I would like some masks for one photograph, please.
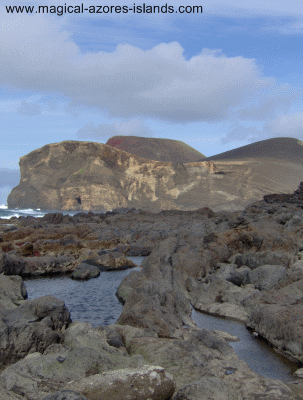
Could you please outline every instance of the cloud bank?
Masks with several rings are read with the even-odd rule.
[[[46,93],[63,95],[70,99],[72,105],[82,105],[95,108],[105,112],[111,117],[126,118],[143,117],[181,123],[201,121],[208,122],[217,122],[225,120],[237,112],[241,118],[265,118],[273,115],[273,110],[289,106],[296,96],[286,87],[280,88],[274,78],[264,76],[254,60],[242,57],[228,57],[218,50],[214,51],[205,49],[199,54],[187,60],[179,43],[162,43],[148,50],[125,44],[118,45],[114,52],[82,53],[72,40],[71,34],[63,30],[64,19],[56,19],[38,15],[33,16],[23,15],[17,18],[2,12],[2,29],[0,39],[0,84],[10,85],[16,88]],[[35,104],[23,104],[19,112],[25,115],[36,115],[39,111]],[[252,110],[249,105],[256,98],[261,99],[260,107]],[[262,98],[267,103],[269,107],[263,107]]]
[[[277,137],[290,137],[299,139],[303,140],[303,112],[299,112],[286,115],[284,114],[264,124],[263,129],[259,129],[255,127],[246,127],[242,125],[238,122],[231,125],[230,129],[227,135],[221,139],[221,143],[226,144],[235,141],[244,141],[253,142],[270,138]]]

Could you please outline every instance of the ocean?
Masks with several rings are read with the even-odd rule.
[[[51,211],[36,209],[11,209],[7,207],[8,206],[2,204],[1,206],[0,204],[0,218],[5,219],[9,219],[13,217],[28,216],[39,217],[37,218],[42,217],[46,214],[48,213],[52,213],[57,212],[55,211]],[[56,211],[61,213],[65,214],[73,215],[80,212],[79,211]]]

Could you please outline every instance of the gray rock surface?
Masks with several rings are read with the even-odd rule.
[[[202,282],[196,281],[189,292],[189,296],[195,309],[216,315],[237,319],[242,321],[246,321],[248,314],[245,308],[242,304],[243,300],[250,296],[254,293],[259,292],[254,286],[249,284],[240,287],[232,283],[213,274],[205,279],[206,282]]]
[[[1,321],[1,356],[6,364],[28,356],[12,365],[4,366],[0,376],[0,395],[7,393],[15,400],[22,396],[31,400],[42,400],[45,396],[61,390],[70,382],[89,378],[110,371],[149,366],[160,366],[175,378],[176,386],[175,396],[191,399],[203,394],[211,399],[231,393],[235,399],[290,400],[299,399],[302,386],[266,379],[252,372],[245,363],[238,358],[222,333],[197,329],[191,318],[191,305],[212,314],[241,319],[278,349],[294,359],[303,361],[302,305],[303,301],[303,229],[300,221],[303,203],[303,184],[294,195],[278,195],[250,205],[243,211],[230,212],[224,211],[216,212],[203,208],[193,212],[169,210],[154,214],[137,210],[115,210],[105,214],[81,213],[72,217],[61,214],[48,215],[38,220],[31,218],[11,219],[15,229],[8,229],[0,220],[0,269],[9,257],[12,263],[5,263],[8,272],[12,268],[22,275],[30,264],[34,266],[31,273],[48,270],[46,259],[64,257],[70,260],[69,266],[59,265],[57,271],[71,270],[89,259],[92,266],[102,255],[111,264],[113,258],[117,259],[134,250],[143,251],[145,243],[151,255],[143,261],[141,271],[133,271],[121,283],[117,293],[125,304],[117,325],[94,328],[88,324],[77,322],[70,324],[62,306],[55,301],[36,299],[36,303],[19,299],[21,288],[20,281],[12,292],[17,298],[13,308],[0,307]],[[4,301],[12,302],[4,290]]]
[[[160,336],[169,337],[172,333],[174,329],[181,327],[184,323],[193,325],[190,318],[191,309],[183,292],[176,286],[175,291],[171,284],[172,280],[172,256],[178,244],[178,239],[174,237],[166,239],[160,243],[158,247],[142,265],[142,271],[134,277],[134,273],[128,280],[128,288],[123,290],[130,292],[125,303],[122,313],[118,321],[119,323],[144,328],[150,328],[156,331]],[[161,270],[158,269],[161,263]],[[133,282],[129,281],[133,278]]]
[[[11,309],[4,309],[0,310],[0,362],[4,364],[10,364],[15,361],[26,356],[29,352],[44,351],[50,344],[60,342],[63,338],[62,332],[68,325],[71,321],[69,312],[65,306],[63,301],[59,300],[52,296],[45,296],[33,300],[29,300],[18,307]]]
[[[255,252],[257,253],[245,254],[238,254],[230,258],[230,262],[235,262],[239,266],[243,266],[243,265],[247,266],[251,269],[254,269],[263,265],[279,265],[286,266],[290,265],[291,257],[287,254],[275,252]]]
[[[262,303],[255,306],[247,321],[247,325],[255,331],[264,337],[277,348],[284,351],[290,355],[295,357],[303,363],[303,308],[302,304],[266,304]],[[267,301],[264,297],[261,301]],[[269,295],[267,298],[270,301]]]
[[[73,272],[71,276],[72,279],[81,280],[96,278],[100,275],[100,270],[97,266],[82,262]]]
[[[0,304],[5,308],[13,308],[21,304],[27,297],[27,293],[26,288],[22,279],[20,276],[6,276],[0,273]]]
[[[138,399],[143,400],[166,400],[170,399],[175,389],[175,383],[172,375],[166,372],[162,367],[152,366],[144,366],[138,369],[122,369],[114,371],[110,371],[84,378],[76,382],[69,383],[66,387],[84,394],[90,399],[99,400],[106,400],[110,399],[115,400],[134,400]]]
[[[104,254],[100,254],[102,252],[99,252],[99,255],[100,256],[93,260],[100,269],[101,270],[106,270],[104,271],[111,270],[113,271],[118,270],[122,270],[130,268],[136,267],[137,265],[127,258],[120,252],[113,252],[109,253],[107,252]]]
[[[209,399],[216,400],[216,396],[224,392],[224,388],[237,399],[272,398],[277,400],[296,399],[289,387],[281,382],[261,377],[249,369],[246,363],[236,356],[231,346],[219,335],[214,332],[206,330],[189,330],[184,328],[179,330],[180,339],[173,339],[145,337],[133,338],[129,343],[128,348],[129,354],[144,354],[145,359],[153,365],[161,365],[165,370],[173,375],[176,383],[176,394],[184,396],[180,399],[187,399],[181,390],[203,378],[206,393],[210,395]],[[222,383],[218,388],[212,387],[211,383],[217,380]],[[188,400],[194,392],[190,390]],[[204,394],[200,393],[202,400]]]
[[[275,287],[282,279],[286,278],[286,268],[282,266],[276,265],[263,265],[253,270],[248,272],[249,280],[257,289],[262,290],[269,290]]]
[[[1,268],[1,272],[6,275],[18,275],[22,276],[24,272],[26,264],[24,259],[18,255],[15,251],[11,251],[9,252],[4,254],[3,256]]]
[[[3,257],[1,270],[3,274],[8,275],[31,276],[35,276],[49,274],[55,274],[59,272],[71,272],[75,267],[75,265],[71,259],[71,258],[66,255],[60,256],[44,256],[38,257],[34,256],[30,257],[24,257],[20,255],[13,249],[11,252],[5,253]]]
[[[102,356],[92,349],[86,348],[79,348],[71,351],[63,345],[61,348],[57,348],[48,354],[43,355],[37,352],[30,354],[23,359],[5,369],[0,375],[0,383],[5,389],[13,392],[17,390],[21,394],[27,398],[33,400],[38,400],[42,399],[49,394],[62,389],[69,381],[80,379],[91,374],[99,373],[104,363],[108,368],[112,366],[108,358]]]
[[[242,400],[243,398],[240,394],[236,393],[220,378],[206,376],[178,390],[174,396],[173,395],[173,400],[218,400],[216,399],[225,400]]]
[[[88,398],[81,394],[74,391],[68,390],[62,390],[54,393],[43,398],[43,400],[89,400]]]

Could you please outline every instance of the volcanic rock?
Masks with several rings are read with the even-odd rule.
[[[28,300],[16,308],[0,309],[0,362],[6,365],[26,356],[29,353],[37,351],[44,351],[50,344],[62,341],[62,329],[64,330],[71,321],[69,312],[65,306],[63,301],[59,300],[52,296],[45,296],[32,300]]]
[[[8,308],[14,308],[19,305],[22,304],[27,297],[27,291],[23,281],[21,277],[17,276],[6,276],[0,273],[0,305],[7,309]]]
[[[157,161],[177,163],[195,162],[207,157],[183,142],[178,140],[155,138],[148,138],[132,136],[113,136],[105,144],[132,154],[152,160]]]
[[[89,263],[82,262],[73,272],[71,276],[72,279],[81,280],[96,278],[100,275],[100,270],[97,266],[88,264]]]
[[[81,394],[74,391],[68,390],[61,390],[63,391],[58,391],[54,393],[43,398],[43,400],[89,400],[89,399]]]
[[[303,280],[303,214],[298,192],[288,196],[285,202],[268,202],[264,200],[251,204],[243,211],[228,212],[223,210],[218,212],[203,208],[195,211],[166,210],[156,214],[146,211],[121,209],[103,214],[83,213],[69,217],[48,215],[45,219],[17,218],[10,220],[16,229],[5,231],[5,222],[0,221],[0,233],[3,261],[13,255],[11,264],[6,261],[5,268],[27,268],[28,260],[49,257],[68,257],[73,265],[81,265],[83,261],[93,263],[105,254],[110,265],[112,258],[122,257],[138,244],[140,250],[146,242],[150,253],[142,263],[140,271],[133,271],[122,281],[117,293],[125,304],[117,324],[104,327],[93,328],[90,324],[78,322],[69,325],[64,317],[56,316],[55,307],[43,314],[37,304],[31,309],[31,301],[19,299],[21,289],[20,282],[12,290],[15,307],[8,310],[1,308],[4,334],[9,320],[12,326],[22,326],[17,335],[25,334],[29,325],[40,324],[51,329],[38,338],[41,348],[34,342],[32,349],[23,351],[22,358],[30,351],[37,351],[5,369],[0,375],[0,396],[8,392],[17,398],[24,392],[28,398],[40,400],[45,396],[65,388],[71,380],[83,382],[98,380],[103,372],[134,368],[139,369],[145,365],[159,366],[173,376],[176,384],[175,399],[216,399],[228,393],[236,399],[253,399],[298,400],[302,386],[264,378],[251,371],[245,363],[237,357],[222,333],[197,328],[191,318],[191,305],[211,314],[241,319],[260,336],[266,339],[280,352],[296,361],[303,361],[303,332],[302,328]],[[22,255],[22,245],[32,242],[34,255]],[[13,362],[18,359],[12,350],[13,344],[10,348]],[[48,339],[50,332],[59,336]],[[38,302],[53,304],[41,298]],[[56,321],[61,321],[62,327],[56,325]],[[31,342],[27,336],[23,343]]]
[[[248,275],[250,283],[254,284],[255,287],[260,290],[269,290],[274,288],[282,279],[286,277],[286,268],[282,266],[277,265],[264,265],[257,268],[252,271],[249,271]]]
[[[301,153],[301,142],[295,139],[288,139],[296,149],[285,153],[285,140],[278,142],[277,155],[282,148],[285,154],[283,164],[273,153],[266,157],[249,158],[244,152],[242,158],[214,161],[201,161],[177,163],[150,160],[101,143],[69,141],[47,145],[28,154],[20,159],[21,180],[18,186],[13,189],[8,198],[8,206],[12,208],[38,208],[52,210],[94,210],[105,211],[123,207],[133,207],[155,211],[170,209],[192,210],[207,206],[217,209],[241,209],[252,201],[261,200],[264,194],[292,192],[299,184],[302,171],[302,157],[292,159],[293,154]]]
[[[84,394],[90,399],[101,400],[109,400],[107,399],[118,400],[122,399],[129,400],[135,400],[139,398],[142,400],[166,400],[170,399],[175,389],[175,385],[173,376],[166,372],[162,367],[152,366],[145,366],[138,369],[122,369],[114,371],[110,371],[82,379],[76,382],[69,383],[66,387]]]

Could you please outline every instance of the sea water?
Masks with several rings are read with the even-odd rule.
[[[28,298],[33,299],[45,295],[52,295],[60,299],[64,300],[65,304],[69,310],[73,321],[77,320],[90,323],[94,326],[103,326],[116,323],[123,310],[123,306],[119,301],[115,294],[119,285],[125,276],[135,270],[140,270],[140,267],[130,269],[121,271],[103,271],[98,278],[91,279],[84,281],[73,280],[67,276],[27,279],[25,283],[28,293]],[[231,342],[230,344],[234,349],[239,358],[245,361],[253,371],[265,377],[277,379],[291,382],[299,380],[291,374],[298,368],[285,359],[277,355],[268,344],[252,335],[252,333],[248,331],[243,323],[235,321],[204,314],[193,310],[192,317],[199,328],[213,330],[221,330],[232,334],[240,338],[240,342]],[[145,257],[128,257],[139,266]]]
[[[8,206],[3,204],[1,205],[0,206],[0,218],[3,219],[10,219],[13,217],[17,217],[24,216],[22,217],[30,216],[35,217],[37,218],[42,217],[46,214],[50,213],[59,212],[65,215],[74,215],[80,212],[81,211],[50,211],[38,209],[14,209],[8,208]]]
[[[28,299],[32,299],[46,295],[52,295],[64,301],[71,315],[73,321],[78,320],[88,322],[95,326],[114,324],[117,320],[122,312],[123,306],[116,296],[116,292],[120,283],[131,271],[140,270],[140,265],[144,257],[127,257],[139,266],[137,267],[119,271],[102,271],[98,278],[94,278],[82,281],[74,280],[67,276],[43,277],[25,280],[25,284],[28,294]]]

